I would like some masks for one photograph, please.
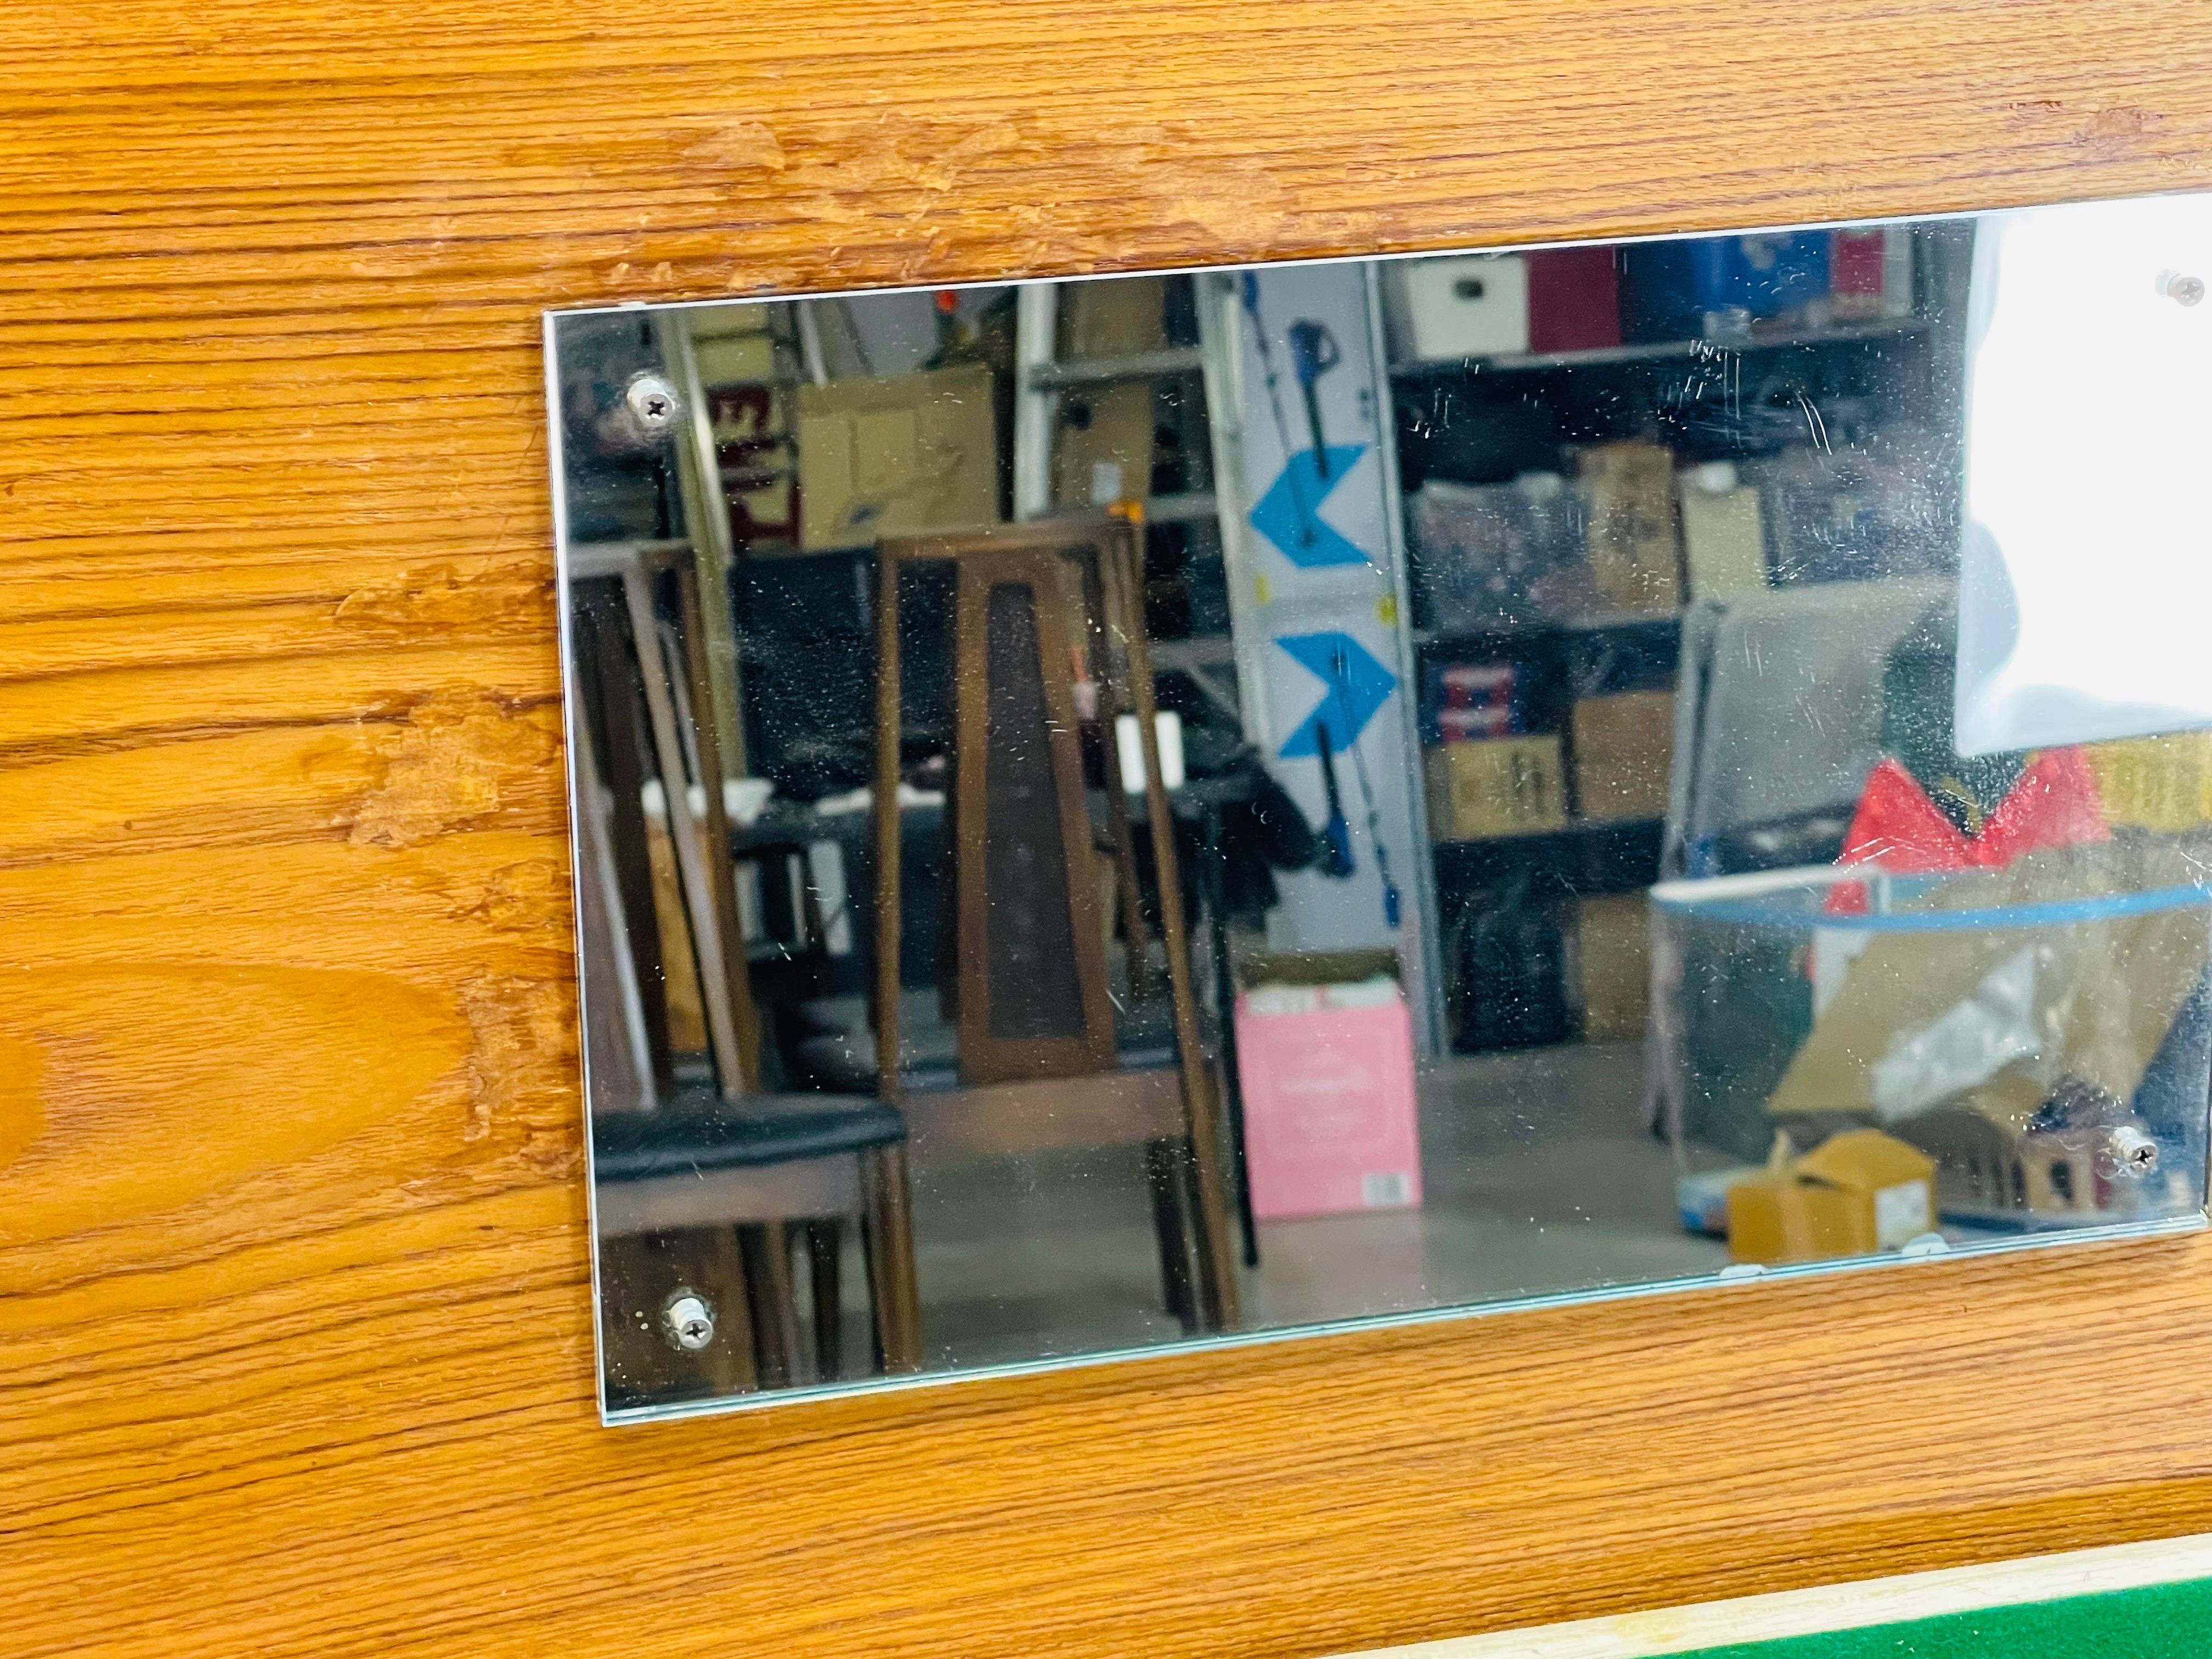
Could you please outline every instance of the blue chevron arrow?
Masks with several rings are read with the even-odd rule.
[[[1309,448],[1295,453],[1250,514],[1249,522],[1295,563],[1306,568],[1367,562],[1367,556],[1359,547],[1321,519],[1318,509],[1364,453],[1365,446],[1355,444],[1328,447],[1328,475],[1322,477],[1315,450]]]
[[[1332,752],[1340,754],[1356,742],[1370,720],[1395,691],[1399,684],[1395,675],[1347,633],[1333,631],[1277,638],[1276,643],[1323,682],[1325,691],[1318,704],[1278,750],[1284,760],[1317,755],[1316,727],[1327,729]]]

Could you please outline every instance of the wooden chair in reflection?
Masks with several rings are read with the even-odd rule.
[[[1139,1152],[1153,1200],[1167,1303],[1189,1329],[1227,1329],[1238,1319],[1213,1091],[1197,1027],[1168,796],[1158,767],[1151,660],[1141,619],[1139,530],[1126,521],[1029,523],[969,534],[886,540],[879,544],[874,1028],[880,1092],[900,1103],[923,1155],[940,1148],[994,1152],[1129,1147]],[[927,1088],[902,1060],[900,958],[901,574],[928,563],[953,568],[953,789],[949,834],[957,972],[946,1000],[957,1030],[957,1079]],[[1132,1056],[1116,1037],[1092,818],[1086,801],[1076,703],[1077,660],[1085,660],[1098,698],[1110,840],[1136,981],[1144,957],[1122,781],[1111,735],[1117,714],[1134,714],[1145,758],[1141,794],[1151,832],[1172,1017],[1170,1044]]]
[[[842,1220],[860,1217],[877,1363],[888,1372],[918,1367],[920,1336],[902,1115],[884,1099],[823,1093],[768,1094],[762,1090],[759,1030],[737,908],[728,817],[720,787],[690,786],[723,776],[712,720],[682,718],[709,706],[696,578],[680,546],[665,578],[648,557],[633,556],[602,579],[572,571],[572,677],[589,740],[576,744],[580,883],[597,1220],[610,1398],[643,1401],[706,1385],[718,1393],[834,1378],[841,1374]],[[695,975],[708,1049],[705,1068],[675,1054],[661,962],[663,937],[676,938]],[[703,1349],[687,1354],[660,1328],[672,1297],[688,1288],[709,1301],[719,1328]],[[652,595],[663,579],[677,586],[687,697],[680,697]],[[814,1327],[811,1364],[800,1364],[792,1257],[795,1232],[805,1239]],[[659,783],[675,882],[654,882],[647,765]]]

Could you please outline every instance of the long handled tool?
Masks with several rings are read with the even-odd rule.
[[[1319,540],[1313,505],[1307,501],[1297,464],[1297,454],[1281,401],[1279,382],[1270,336],[1261,313],[1257,275],[1248,270],[1241,276],[1240,290],[1243,306],[1249,317],[1261,366],[1269,407],[1284,458],[1285,471],[1296,511],[1300,545],[1310,547]]]
[[[1328,455],[1317,396],[1317,387],[1321,376],[1343,361],[1340,347],[1328,326],[1316,320],[1301,319],[1292,322],[1285,331],[1294,372],[1304,398],[1317,477],[1325,481],[1331,477]]]
[[[1320,873],[1334,879],[1346,879],[1353,873],[1354,865],[1351,851],[1349,823],[1342,807],[1328,720],[1322,718],[1315,720],[1316,746],[1325,789],[1328,813],[1322,833],[1323,849],[1316,865]]]
[[[1329,678],[1332,694],[1345,718],[1347,741],[1364,800],[1366,825],[1383,890],[1383,909],[1387,927],[1395,931],[1401,926],[1402,897],[1389,869],[1387,849],[1382,835],[1378,802],[1366,763],[1352,730],[1347,654],[1340,647],[1331,653]],[[1316,721],[1328,778],[1333,825],[1340,821],[1332,764],[1327,746],[1326,721]]]

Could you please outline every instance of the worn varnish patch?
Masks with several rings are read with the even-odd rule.
[[[460,694],[436,694],[419,704],[395,730],[398,735],[378,780],[360,799],[349,824],[349,839],[363,847],[400,848],[496,818],[518,795],[539,809],[561,789],[561,751],[556,714],[545,709],[519,709]]]

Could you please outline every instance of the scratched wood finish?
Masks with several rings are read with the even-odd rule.
[[[2212,185],[2212,8],[2115,0],[1017,0],[984,9],[890,3],[327,0],[14,0],[0,10],[0,1650],[10,1655],[1301,1654],[2212,1527],[2212,1241],[2169,1243],[1486,1319],[618,1433],[594,1425],[538,313],[556,305],[1926,211]]]

